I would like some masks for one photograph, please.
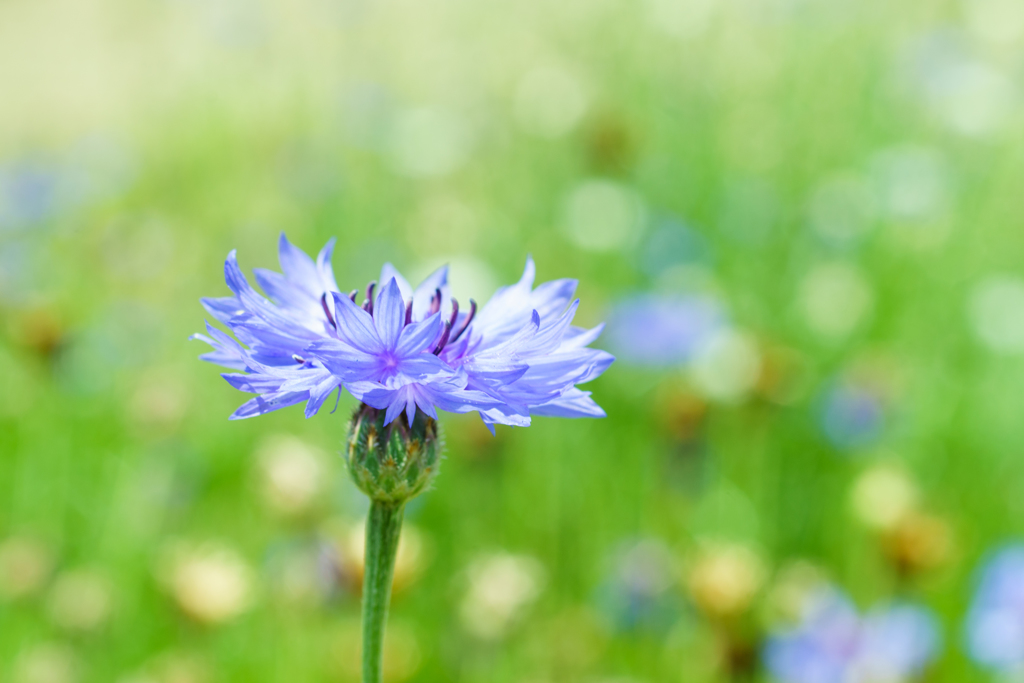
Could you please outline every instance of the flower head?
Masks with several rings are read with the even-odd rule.
[[[786,683],[855,683],[881,680],[892,681],[905,681],[919,673],[937,655],[939,642],[938,629],[933,615],[923,608],[909,604],[895,604],[880,606],[862,616],[846,597],[833,588],[823,587],[807,598],[800,623],[793,629],[771,636],[765,654],[766,665],[775,678]]]
[[[366,405],[385,411],[385,425],[403,413],[411,426],[418,410],[436,420],[437,409],[460,413],[477,411],[492,431],[494,423],[529,426],[532,414],[571,417],[601,417],[605,414],[588,393],[575,387],[599,376],[615,360],[608,352],[588,348],[604,326],[587,330],[571,325],[579,301],[572,298],[577,282],[565,278],[533,287],[535,268],[530,258],[519,283],[499,290],[481,310],[472,299],[467,311],[449,293],[446,266],[434,272],[414,290],[391,264],[384,264],[379,281],[368,284],[362,305],[357,304],[358,289],[345,294],[338,289],[331,265],[333,239],[314,260],[281,236],[279,248],[282,273],[257,269],[255,279],[269,299],[251,287],[231,251],[225,265],[225,279],[234,296],[201,300],[208,312],[234,333],[234,338],[208,323],[207,334],[194,335],[214,348],[200,358],[238,371],[222,375],[234,387],[257,395],[234,412],[233,418],[250,417],[304,402],[306,417],[316,414],[333,391],[345,389]]]

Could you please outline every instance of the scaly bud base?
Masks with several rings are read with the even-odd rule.
[[[441,447],[437,422],[418,410],[411,426],[403,414],[385,427],[385,412],[363,404],[356,411],[352,419],[345,456],[349,471],[356,485],[374,501],[401,504],[423,491],[432,481],[438,470]]]

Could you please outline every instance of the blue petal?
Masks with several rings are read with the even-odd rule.
[[[248,360],[246,351],[233,339],[208,323],[206,329],[210,332],[210,336],[197,333],[190,336],[188,340],[200,340],[211,346],[215,351],[198,356],[201,360],[237,370],[245,371],[248,367]]]
[[[415,401],[415,405],[425,414],[429,417],[436,420],[438,416],[435,408],[431,401],[427,397],[426,392],[421,392],[415,391],[413,395]]]
[[[198,357],[200,360],[224,367],[243,371],[246,370],[246,363],[236,360],[231,354],[220,351],[216,351],[203,354]],[[197,335],[192,338],[200,339],[202,337]]]
[[[226,349],[207,336],[199,333],[189,336],[189,340],[199,340],[205,342],[215,349],[214,351],[201,354],[198,358],[203,361],[211,363],[232,369],[243,371],[247,370],[247,364],[243,358],[233,351]]]
[[[307,419],[313,416],[317,413],[324,402],[336,389],[341,389],[337,380],[338,379],[328,376],[314,387],[309,390],[309,398],[305,410],[305,416]]]
[[[248,401],[232,414],[229,419],[244,419],[267,413],[300,403],[308,399],[309,391],[304,392],[295,392],[276,394],[268,394],[264,396],[259,396]]]
[[[317,359],[333,374],[343,381],[359,381],[375,378],[381,374],[381,361],[379,357],[365,352],[338,340],[324,340],[315,342],[304,349],[306,356]]]
[[[284,232],[282,232],[279,239],[279,261],[284,274],[293,285],[305,291],[309,296],[318,297],[322,294],[322,288],[317,267],[313,260],[302,250],[292,245],[288,240]]]
[[[485,361],[472,364],[472,378],[489,382],[494,382],[504,385],[511,384],[521,378],[530,369],[529,365],[519,362]]]
[[[229,255],[225,263],[225,276],[227,283],[248,312],[261,318],[269,324],[297,337],[316,338],[317,334],[299,324],[294,318],[290,317],[253,290],[239,268],[234,249]]]
[[[321,284],[328,292],[340,291],[336,282],[331,262],[336,239],[331,237],[319,253],[317,260],[317,269]]]
[[[384,349],[370,314],[354,304],[348,297],[335,292],[333,296],[335,301],[335,311],[337,326],[337,333],[342,340],[357,349],[374,354],[381,353]]]
[[[425,394],[431,401],[437,407],[448,412],[457,413],[464,413],[498,408],[501,404],[491,397],[484,393],[442,384],[426,384],[425,389]]]
[[[606,414],[590,397],[590,392],[586,392],[573,388],[560,397],[543,405],[531,408],[530,412],[534,415],[572,418],[587,417],[604,418]]]
[[[528,257],[522,277],[516,284],[499,289],[479,312],[474,323],[476,330],[492,343],[500,343],[517,332],[528,321],[533,309],[530,296],[535,275],[535,266],[532,257]]]
[[[344,383],[345,389],[359,401],[378,409],[385,409],[391,402],[393,396],[397,389],[389,388],[375,381],[355,381]]]
[[[257,283],[264,292],[279,306],[292,307],[302,310],[307,310],[314,302],[319,308],[319,302],[305,290],[298,287],[284,276],[274,271],[258,268],[254,268],[253,272]]]
[[[330,384],[338,385],[339,381],[329,370],[318,364],[300,366],[295,369],[285,370],[284,376],[286,380],[280,387],[279,392],[298,391],[312,391],[317,387],[321,387],[321,390],[326,391],[326,386]]]
[[[245,351],[239,343],[229,335],[207,322],[206,327],[207,331],[214,341],[221,346],[231,350],[236,353],[241,357],[245,357]]]
[[[301,336],[295,336],[287,329],[279,327],[255,316],[246,314],[232,320],[230,326],[237,337],[254,349],[273,350],[283,357],[290,359],[292,355],[300,352],[310,341],[311,333]],[[291,364],[289,360],[285,365]]]
[[[373,314],[373,320],[382,343],[387,350],[395,350],[404,325],[405,307],[398,284],[393,277],[383,287],[378,295]]]
[[[478,360],[500,358],[508,359],[514,357],[518,350],[532,339],[538,332],[540,328],[540,318],[536,311],[533,311],[529,321],[513,336],[497,346],[490,347],[469,357],[467,365]]]
[[[455,371],[449,366],[436,356],[430,353],[422,353],[400,359],[395,369],[397,378],[404,382],[414,381],[437,376],[446,377],[452,376]]]
[[[406,402],[404,399],[404,392],[400,391],[395,391],[392,396],[392,401],[387,407],[384,424],[387,425],[399,416],[406,407]]]
[[[223,373],[221,376],[234,388],[244,392],[262,394],[276,393],[280,388],[284,381],[282,378],[259,374],[239,374]]]
[[[402,331],[397,344],[396,355],[403,357],[427,351],[431,351],[438,341],[443,329],[443,324],[440,311],[427,319],[418,323],[413,323],[405,327]]]
[[[606,352],[595,349],[582,349],[563,353],[559,353],[537,358],[528,359],[529,368],[524,377],[526,381],[531,383],[570,384],[581,384],[592,380],[599,376],[614,362],[614,357]]]
[[[542,320],[547,320],[550,316],[557,315],[563,311],[572,299],[579,282],[574,279],[561,279],[544,283],[538,286],[530,295],[530,306],[540,314]]]
[[[496,408],[487,409],[479,411],[481,417],[486,425],[503,424],[510,426],[519,426],[523,427],[530,426],[531,420],[528,412],[525,407],[508,404],[503,404]],[[494,433],[490,426],[488,428]]]
[[[408,424],[412,425],[414,421],[417,407],[415,399],[415,393],[412,387],[407,387],[405,391],[406,408],[405,410]],[[385,422],[389,422],[387,418]]]
[[[202,298],[200,301],[204,308],[216,319],[220,322],[226,324],[235,316],[244,312],[241,302],[235,297],[222,297],[220,298]]]
[[[540,355],[549,353],[558,348],[565,333],[572,321],[579,304],[578,298],[569,307],[556,321],[547,323],[541,327],[537,334],[530,339],[525,345],[517,351],[521,355]]]
[[[379,280],[380,283],[385,283],[394,279],[399,286],[403,299],[407,301],[412,300],[413,296],[413,290],[408,282],[390,262],[386,262],[382,267]]]
[[[601,323],[589,330],[582,328],[570,326],[562,340],[562,349],[586,347],[600,336],[605,327],[605,323]]]

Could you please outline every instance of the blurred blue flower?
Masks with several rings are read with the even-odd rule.
[[[885,420],[884,404],[881,396],[869,387],[847,382],[837,382],[826,392],[821,412],[821,426],[827,438],[836,447],[844,449],[861,447],[869,444],[879,437],[883,429]]]
[[[1024,664],[1024,544],[1017,544],[1000,549],[981,569],[977,590],[967,618],[966,631],[967,648],[971,658],[985,667],[1001,671],[1010,671],[1018,669]]]
[[[764,662],[773,677],[785,683],[868,683],[872,681],[905,681],[918,675],[938,654],[940,641],[938,625],[931,612],[922,607],[906,603],[881,606],[862,616],[845,595],[830,587],[823,587],[808,597],[800,623],[794,628],[771,636],[764,651]]]
[[[52,216],[58,210],[58,197],[60,178],[55,169],[42,164],[24,162],[0,168],[0,229],[21,229],[43,222]]]
[[[259,395],[238,409],[232,418],[246,418],[305,401],[307,418],[315,414],[333,391],[344,388],[365,404],[385,411],[388,424],[404,411],[411,424],[417,409],[436,419],[436,409],[459,413],[478,411],[486,424],[530,425],[531,416],[600,417],[605,414],[589,396],[574,385],[597,378],[615,360],[609,353],[586,347],[598,337],[604,325],[588,330],[570,325],[579,302],[571,300],[577,284],[575,280],[558,280],[533,288],[535,269],[531,258],[519,283],[499,290],[479,313],[473,300],[467,313],[449,293],[446,266],[436,271],[414,290],[390,264],[384,264],[379,280],[385,284],[374,298],[377,283],[370,283],[362,307],[356,304],[357,289],[346,296],[339,292],[330,263],[334,240],[325,246],[315,261],[280,236],[280,261],[284,274],[257,268],[256,281],[272,300],[267,300],[250,286],[231,251],[225,265],[226,280],[234,296],[201,300],[208,312],[234,332],[237,340],[208,324],[209,335],[193,335],[215,349],[201,358],[242,372],[222,375],[237,389]]]
[[[714,300],[703,296],[640,294],[619,301],[612,309],[608,323],[608,345],[622,361],[632,364],[659,367],[676,365],[689,361],[700,346],[726,325],[722,308]]]
[[[615,629],[621,631],[628,631],[640,628],[659,630],[667,629],[675,622],[681,608],[681,602],[669,591],[674,584],[675,570],[673,557],[667,547],[660,541],[647,539],[625,545],[616,550],[609,575],[599,587],[595,596],[598,607]]]
[[[111,198],[124,191],[133,180],[135,165],[130,150],[110,138],[91,136],[82,140],[58,157],[32,157],[0,164],[0,230],[23,230],[46,222],[61,213]]]
[[[273,586],[283,599],[293,603],[319,603],[334,596],[349,577],[343,575],[344,569],[338,561],[335,550],[326,539],[293,537],[275,541],[267,549],[265,555],[265,568]]]

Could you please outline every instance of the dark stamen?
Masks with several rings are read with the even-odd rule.
[[[470,299],[470,310],[462,324],[456,333],[450,338],[450,343],[455,343],[466,330],[472,321],[477,310],[477,303],[472,299]]]
[[[441,304],[441,292],[439,288],[435,290],[435,293],[432,297],[430,303],[430,309],[428,315],[432,315],[436,313],[440,310]]]
[[[372,305],[370,299],[364,299],[361,308],[372,315],[371,307]]]
[[[349,298],[354,304],[358,293],[358,289],[355,289],[351,291],[349,295]]]
[[[438,355],[443,349],[447,343],[451,332],[451,324],[445,320],[444,329],[441,338],[433,352],[434,355]]]
[[[337,326],[328,306],[327,300],[326,293],[324,293],[321,298],[322,307],[330,324],[337,330]]]
[[[303,364],[307,361],[306,360],[300,356],[296,354],[293,354],[292,357],[299,365]]]
[[[451,299],[452,309],[451,315],[449,321],[449,325],[454,326],[458,315],[459,307],[458,301],[454,297]]]
[[[412,319],[412,314],[413,302],[411,298],[406,305],[405,314],[405,325],[411,324]]]
[[[368,303],[367,312],[373,315],[374,303],[374,293],[377,283],[376,281],[370,281],[367,286],[367,299]]]

